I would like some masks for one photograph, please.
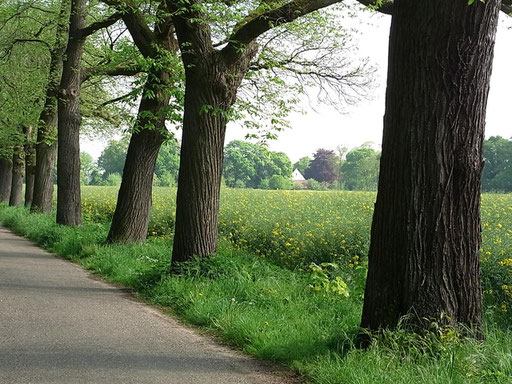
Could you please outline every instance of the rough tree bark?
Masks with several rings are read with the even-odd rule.
[[[23,147],[16,147],[13,154],[12,171],[11,185],[11,189],[9,201],[9,206],[17,206],[22,205],[23,200],[22,197],[23,186],[24,170],[24,162]]]
[[[76,226],[81,225],[80,163],[79,134],[81,122],[80,105],[79,101],[81,85],[80,69],[85,39],[81,32],[85,25],[85,16],[86,0],[72,0],[70,17],[69,36],[59,91],[58,110],[58,143],[57,176],[57,214],[56,219],[57,223],[69,226]]]
[[[11,161],[0,157],[0,202],[8,202],[10,197],[12,182],[12,165]]]
[[[144,94],[153,93],[154,97],[146,97],[141,100],[135,128],[130,140],[124,167],[122,181],[118,195],[117,203],[109,233],[106,242],[114,243],[142,242],[146,240],[152,202],[152,185],[155,166],[160,148],[166,138],[165,116],[162,112],[169,103],[170,96],[165,90],[164,84],[169,80],[168,72],[162,71],[156,74],[151,73],[144,87]]]
[[[48,83],[46,94],[45,104],[40,116],[37,134],[36,151],[36,161],[33,198],[31,208],[31,212],[50,212],[52,207],[53,191],[53,183],[55,159],[57,147],[57,99],[63,64],[63,56],[66,49],[68,30],[70,6],[70,0],[62,0],[58,23],[56,33],[56,42],[51,54],[50,66]]]
[[[244,60],[240,59],[230,66],[218,51],[213,50],[207,55],[197,58],[184,57],[186,72],[185,108],[178,185],[176,212],[176,222],[172,258],[173,264],[188,260],[194,255],[205,256],[215,253],[217,248],[218,217],[223,159],[223,151],[226,131],[227,117],[229,110],[236,100],[236,92],[253,56],[256,52],[254,44],[245,51]]]
[[[482,314],[479,259],[480,237],[480,180],[483,166],[482,151],[487,99],[500,0],[477,1],[469,7],[466,0],[443,1],[439,0],[417,2],[395,0],[390,38],[388,79],[381,164],[378,194],[372,226],[369,256],[369,267],[361,326],[371,330],[395,327],[402,316],[410,314],[414,324],[421,327],[432,321],[447,325],[462,323],[477,329],[482,322]]]
[[[30,206],[32,202],[34,186],[35,170],[35,146],[33,142],[33,126],[27,126],[24,131],[26,138],[26,143],[24,147],[25,157],[25,206]]]
[[[24,172],[24,157],[23,146],[16,146],[13,151],[12,164],[12,169],[11,188],[9,200],[9,206],[17,206],[22,205],[23,201],[22,196]]]

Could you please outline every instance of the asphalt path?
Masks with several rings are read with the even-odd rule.
[[[0,384],[31,383],[96,383],[163,383],[190,384],[213,383],[219,384],[244,383],[276,384],[298,382],[284,370],[271,364],[258,361],[222,346],[205,336],[135,299],[129,292],[105,283],[72,263],[45,252],[28,241],[0,226]]]

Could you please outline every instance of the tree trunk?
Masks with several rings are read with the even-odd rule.
[[[480,181],[483,167],[482,154],[486,108],[500,0],[478,1],[469,6],[464,0],[449,1],[437,0],[418,2],[396,0],[391,28],[386,108],[378,194],[372,226],[368,274],[361,325],[371,330],[395,327],[402,316],[410,314],[415,325],[425,327],[432,321],[447,325],[462,323],[478,330],[482,320],[482,312],[479,259],[480,237]]]
[[[12,171],[12,182],[9,203],[10,206],[18,206],[23,204],[22,196],[24,171],[24,158],[23,147],[18,146],[15,147],[13,152]]]
[[[27,143],[25,146],[25,206],[30,206],[32,203],[34,187],[35,171],[35,147],[31,140],[31,130],[27,135]]]
[[[124,167],[122,181],[118,195],[117,203],[109,233],[106,242],[115,243],[141,242],[146,240],[152,202],[152,185],[155,166],[160,148],[167,136],[165,125],[165,111],[171,97],[162,85],[167,83],[169,76],[168,72],[149,73],[148,79],[145,85],[143,95],[154,94],[154,97],[144,96],[140,103],[137,120],[129,145]]]
[[[4,202],[8,202],[10,197],[11,192],[12,180],[12,163],[8,160],[0,157],[0,203]]]
[[[57,103],[58,89],[61,77],[63,62],[63,57],[67,43],[70,6],[70,0],[62,0],[56,34],[56,41],[55,46],[51,53],[51,57],[49,75],[45,104],[40,116],[37,136],[35,173],[33,198],[31,208],[31,212],[50,212],[52,207],[53,191],[53,183],[55,160],[57,145]]]
[[[24,127],[24,132],[26,140],[24,145],[25,161],[25,206],[30,206],[32,202],[34,184],[35,168],[35,147],[33,141],[33,127],[31,126]]]
[[[57,148],[57,142],[53,139],[48,140],[44,137],[51,136],[55,129],[57,120],[56,116],[57,110],[51,111],[55,118],[46,123],[42,119],[38,132],[38,137],[36,147],[36,160],[34,182],[33,198],[31,208],[31,212],[50,212],[52,208],[53,194],[54,189],[53,184],[55,160]],[[51,116],[44,116],[49,118]]]
[[[214,92],[201,86],[195,86],[193,82],[187,79],[182,141],[176,207],[176,222],[172,258],[172,264],[190,260],[192,256],[207,256],[215,253],[217,248],[218,224],[218,217],[223,159],[223,152],[227,121],[224,114],[212,111],[203,113],[202,108],[207,105],[218,105],[217,101],[209,99]]]
[[[186,82],[183,129],[176,208],[176,222],[171,265],[189,260],[194,256],[204,257],[216,252],[217,246],[219,205],[226,127],[229,111],[236,100],[236,93],[247,70],[250,60],[256,52],[256,46],[252,43],[236,61],[231,61],[216,51],[209,52],[200,57],[183,57],[186,70]]]
[[[85,27],[85,14],[86,0],[72,0],[68,46],[66,51],[58,102],[58,142],[57,187],[57,223],[69,226],[76,226],[81,225],[80,162],[79,132],[81,123],[80,104],[79,100],[81,84],[80,70],[85,38],[81,33],[81,29]]]

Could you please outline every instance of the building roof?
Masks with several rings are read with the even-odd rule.
[[[299,170],[297,169],[296,168],[293,172],[292,176],[292,180],[295,181],[306,181],[306,180]]]

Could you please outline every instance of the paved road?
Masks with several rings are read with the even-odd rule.
[[[154,309],[139,302],[122,290],[100,281],[70,262],[58,259],[0,226],[0,384],[29,383],[39,384],[46,383],[109,383],[165,383],[188,384],[213,383],[220,384],[243,383],[289,383],[291,379],[268,364],[263,364],[220,346]]]

